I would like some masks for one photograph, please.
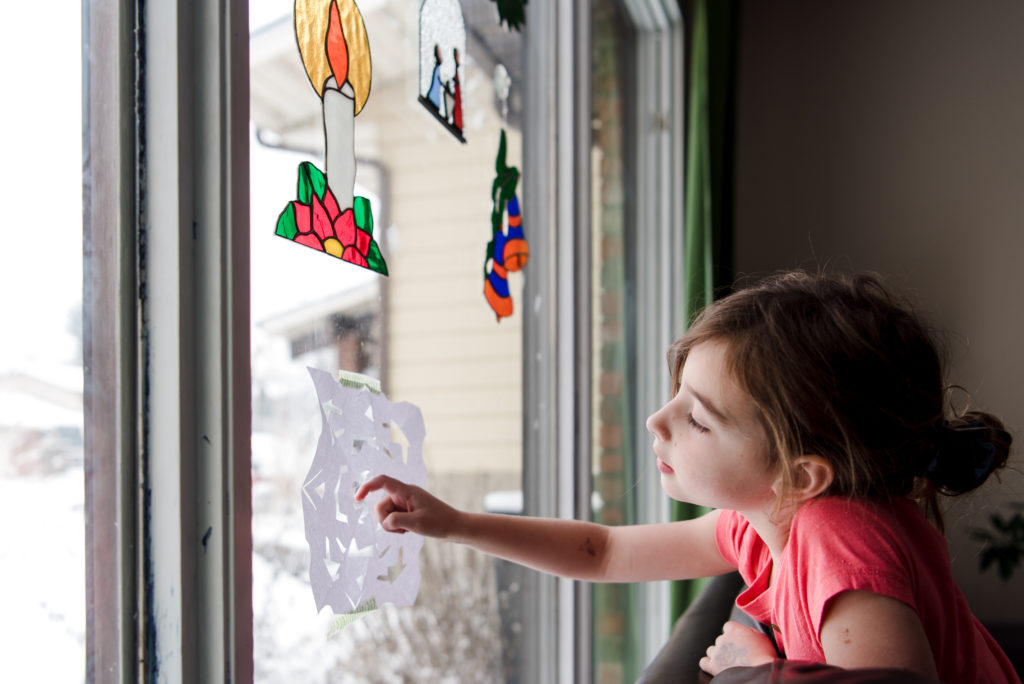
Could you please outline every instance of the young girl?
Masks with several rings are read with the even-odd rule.
[[[376,506],[384,529],[450,539],[545,572],[586,581],[628,582],[709,577],[738,568],[749,588],[738,597],[738,606],[772,629],[783,657],[847,667],[901,668],[944,682],[1020,682],[1007,658],[973,615],[953,580],[936,495],[956,495],[974,489],[1007,460],[1011,438],[997,418],[979,411],[956,415],[950,410],[939,353],[922,324],[871,276],[829,277],[790,272],[733,294],[709,306],[669,352],[674,397],[647,420],[663,488],[672,498],[717,509],[699,519],[663,524],[613,527],[578,521],[467,513],[455,510],[423,491],[384,476],[371,479],[355,494],[358,501],[379,488],[386,493]],[[729,622],[699,665],[713,675],[732,665],[758,665],[779,657],[768,636]],[[928,522],[922,509],[933,516],[940,530]]]

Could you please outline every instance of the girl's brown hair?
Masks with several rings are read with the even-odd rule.
[[[911,497],[923,501],[942,527],[935,494],[957,495],[974,489],[1007,460],[1011,438],[998,418],[978,410],[955,416],[948,403],[943,363],[934,340],[915,314],[885,289],[878,278],[869,275],[829,276],[790,272],[766,279],[755,286],[736,292],[708,306],[668,354],[675,392],[689,350],[707,340],[726,341],[728,369],[753,399],[770,442],[769,460],[781,466],[783,493],[793,490],[793,460],[800,455],[817,455],[831,464],[835,478],[825,494],[861,498]]]

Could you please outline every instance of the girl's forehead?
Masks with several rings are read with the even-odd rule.
[[[680,389],[690,394],[711,411],[721,414],[738,427],[760,424],[755,403],[752,397],[739,383],[732,369],[729,356],[729,345],[723,340],[707,340],[694,345],[689,351],[680,373]]]
[[[681,379],[697,377],[710,381],[730,383],[739,386],[731,370],[729,345],[726,341],[718,339],[709,339],[694,344],[689,350],[685,360],[680,370]]]
[[[691,348],[681,370],[680,383],[704,396],[720,399],[737,391],[742,391],[729,368],[727,346],[722,342],[713,340],[700,343]]]

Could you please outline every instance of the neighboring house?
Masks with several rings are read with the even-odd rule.
[[[81,367],[56,367],[10,372],[0,375],[0,475],[39,475],[63,470],[69,466],[81,464],[83,411]]]

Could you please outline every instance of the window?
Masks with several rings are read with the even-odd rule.
[[[333,373],[342,370],[378,377],[391,401],[410,401],[421,409],[427,429],[424,451],[430,490],[455,505],[472,510],[521,511],[523,273],[508,273],[513,313],[499,321],[483,295],[487,244],[491,238],[492,184],[502,130],[507,140],[506,164],[522,169],[522,104],[527,86],[522,74],[522,36],[499,25],[489,3],[461,3],[466,37],[460,67],[464,144],[417,98],[421,66],[420,3],[394,0],[362,4],[373,67],[371,94],[355,121],[357,194],[374,198],[375,233],[389,266],[386,278],[289,243],[274,234],[277,217],[295,192],[296,166],[303,160],[323,165],[324,136],[320,100],[309,84],[295,42],[291,2],[265,3],[251,16],[252,220],[253,460],[253,598],[256,678],[266,682],[313,681],[343,670],[355,682],[387,676],[412,680],[498,681],[518,674],[517,639],[523,627],[519,611],[522,570],[428,539],[420,556],[422,582],[414,608],[388,606],[340,631],[330,607],[317,614],[309,584],[309,550],[304,535],[300,492],[321,431],[319,408],[307,365]]]
[[[371,202],[391,277],[366,274],[273,236],[274,221],[294,192],[296,166],[323,155],[317,95],[309,88],[288,27],[290,4],[252,3],[246,32],[246,3],[147,3],[136,11],[123,3],[97,0],[86,8],[86,200],[86,452],[89,530],[88,676],[279,681],[347,671],[445,675],[488,681],[629,681],[668,632],[663,587],[637,587],[613,594],[527,572],[448,545],[425,546],[419,606],[383,610],[332,635],[330,615],[317,617],[305,574],[299,491],[319,431],[317,407],[305,366],[376,374],[390,398],[418,404],[427,424],[429,487],[464,508],[627,521],[664,519],[656,483],[644,483],[642,418],[667,393],[667,379],[652,378],[674,333],[681,195],[681,24],[675,2],[529,3],[525,33],[506,31],[488,0],[461,2],[467,29],[463,145],[417,101],[417,4],[398,0],[362,4],[375,67],[371,97],[356,122],[356,185]],[[482,293],[495,161],[500,130],[506,131],[508,163],[520,167],[522,215],[532,254],[524,275],[510,274],[514,314],[496,323]],[[503,102],[495,76],[500,63],[512,86]]]

